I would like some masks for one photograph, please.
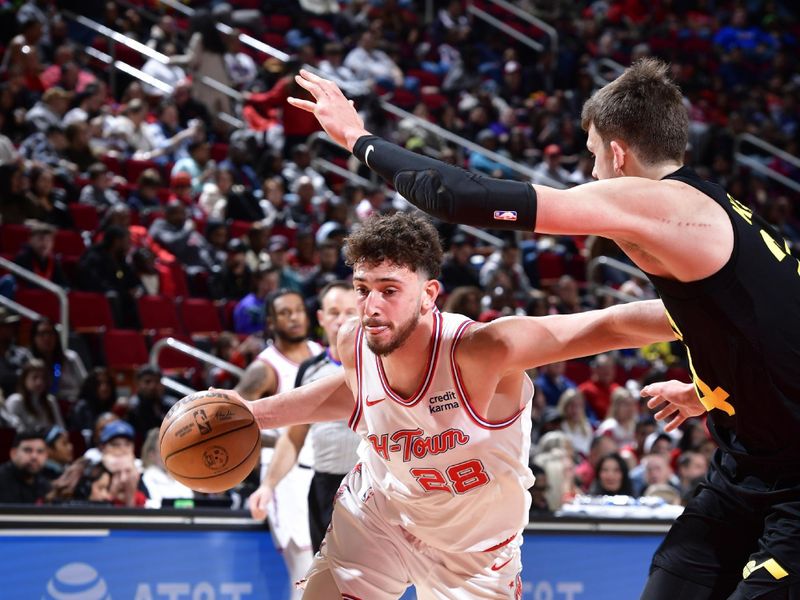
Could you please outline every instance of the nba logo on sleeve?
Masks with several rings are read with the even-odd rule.
[[[512,221],[517,221],[517,211],[507,211],[499,210],[494,212],[493,216],[494,220]]]

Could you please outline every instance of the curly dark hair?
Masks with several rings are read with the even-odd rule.
[[[376,215],[365,221],[362,227],[346,238],[345,258],[348,265],[353,266],[359,263],[376,264],[385,260],[400,266],[406,267],[415,272],[422,272],[429,278],[439,278],[443,253],[441,242],[438,233],[428,219],[417,214],[398,213],[388,216]]]

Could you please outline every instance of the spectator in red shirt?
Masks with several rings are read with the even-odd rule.
[[[616,361],[610,354],[600,354],[592,361],[592,374],[590,380],[584,382],[579,385],[579,389],[583,394],[588,404],[598,419],[602,420],[606,418],[610,405],[612,392],[620,386],[614,381],[616,373]]]

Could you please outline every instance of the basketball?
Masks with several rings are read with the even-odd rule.
[[[235,400],[220,392],[205,391],[188,395],[175,404],[166,415],[160,429],[159,443],[160,453],[166,469],[174,479],[199,492],[212,493],[225,491],[240,483],[254,469],[260,454],[260,431],[252,413],[241,401]]]

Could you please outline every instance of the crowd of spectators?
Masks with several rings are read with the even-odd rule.
[[[460,0],[428,3],[418,0],[192,2],[192,18],[146,1],[157,22],[118,3],[29,0],[18,6],[0,1],[0,28],[7,42],[0,61],[0,255],[66,289],[104,294],[116,328],[143,331],[142,299],[163,296],[176,306],[192,298],[212,302],[222,326],[191,342],[243,368],[271,337],[263,306],[268,293],[281,287],[301,291],[310,306],[325,283],[350,276],[340,250],[347,233],[370,215],[410,209],[410,205],[342,153],[310,137],[320,129],[314,117],[288,104],[288,96],[308,97],[291,78],[301,64],[314,65],[353,98],[371,130],[410,148],[488,175],[569,187],[591,180],[592,161],[585,151],[579,109],[599,83],[640,56],[655,55],[671,61],[673,76],[683,88],[692,126],[686,162],[778,227],[794,251],[800,248],[796,194],[736,165],[737,136],[749,132],[791,154],[798,155],[800,79],[790,57],[797,51],[800,26],[789,2],[655,2],[636,0],[515,2],[556,27],[559,45],[522,21],[514,26],[545,45],[536,53],[469,14]],[[24,320],[0,305],[0,425],[13,434],[9,461],[0,467],[0,502],[97,502],[127,506],[159,506],[162,499],[193,496],[166,474],[156,449],[157,429],[175,398],[163,388],[160,369],[144,364],[129,382],[108,366],[95,334],[72,332],[66,349],[53,322]],[[678,436],[663,434],[638,398],[641,384],[667,377],[688,377],[679,347],[660,343],[645,349],[541,367],[535,374],[531,465],[537,477],[531,514],[556,510],[578,493],[639,496],[652,493],[676,503],[692,492],[713,448],[701,421],[689,422]],[[484,321],[510,314],[540,315],[575,312],[614,303],[614,295],[595,293],[603,283],[637,299],[653,296],[644,280],[608,270],[587,278],[586,262],[601,254],[624,260],[620,250],[602,238],[497,235],[493,243],[446,224],[438,224],[447,252],[442,273],[442,307]],[[68,11],[72,9],[157,51],[148,57],[117,43],[115,55],[161,83],[137,79],[91,57],[110,50],[108,39],[74,22]],[[234,386],[236,378],[223,370],[200,368],[174,375],[190,386]],[[419,122],[428,121],[475,142],[490,153],[464,151],[434,135]],[[286,64],[240,43],[242,31],[293,56]],[[753,155],[756,161],[797,182],[800,169],[775,155]],[[5,273],[0,279],[0,294],[19,299],[32,283]],[[415,115],[396,120],[380,108],[385,100]],[[351,180],[329,170],[317,157],[362,176]],[[238,91],[236,96],[204,83],[205,77]],[[497,154],[523,166],[513,169]]]

